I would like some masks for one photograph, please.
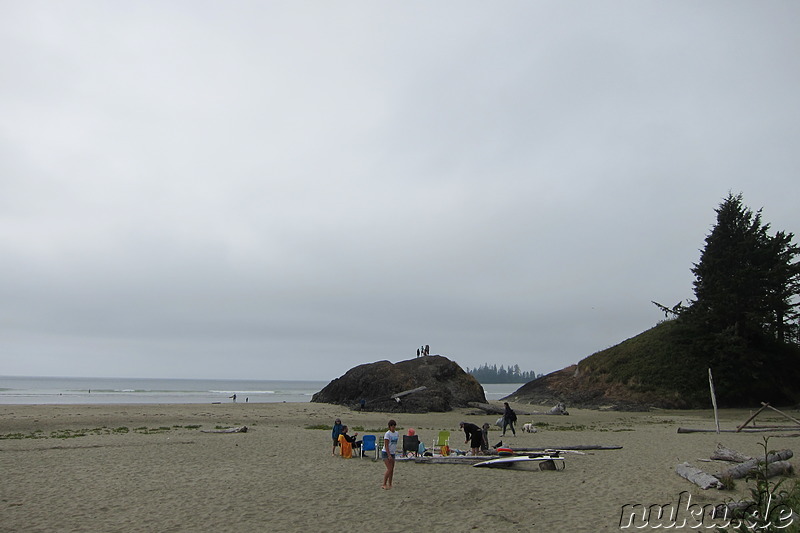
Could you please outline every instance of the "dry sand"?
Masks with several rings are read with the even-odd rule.
[[[502,440],[513,447],[617,445],[624,448],[567,455],[565,471],[545,471],[480,469],[465,465],[437,465],[397,462],[394,489],[380,490],[384,464],[368,459],[331,457],[330,430],[306,429],[313,425],[330,425],[337,415],[347,424],[382,436],[389,414],[352,412],[334,405],[302,403],[208,405],[0,406],[0,532],[133,532],[204,532],[317,531],[340,529],[351,531],[560,531],[581,532],[618,531],[623,504],[675,504],[684,490],[701,506],[747,495],[747,485],[740,481],[734,491],[702,490],[673,473],[677,464],[686,461],[713,473],[724,465],[696,461],[710,456],[718,442],[750,455],[761,455],[761,434],[705,433],[677,434],[677,427],[713,428],[711,411],[632,413],[571,410],[570,416],[519,416],[519,426],[528,421],[548,423],[535,434],[520,433]],[[401,433],[412,426],[428,445],[441,428],[452,431],[451,447],[467,449],[457,423],[463,419],[481,425],[497,418],[462,410],[449,413],[395,415]],[[722,428],[734,428],[749,416],[748,411],[722,411]],[[204,429],[248,425],[247,433],[222,434],[200,432]],[[799,439],[773,436],[770,448],[791,448]],[[84,436],[63,439],[53,436],[84,429],[95,430]],[[36,431],[41,438],[7,438],[17,432],[27,437]],[[500,441],[500,432],[493,426],[490,442]],[[533,410],[537,407],[517,405],[518,411]]]

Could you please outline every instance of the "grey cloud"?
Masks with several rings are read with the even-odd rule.
[[[690,269],[714,220],[713,210],[728,191],[738,192],[777,229],[797,231],[798,60],[795,5],[610,3],[576,6],[555,2],[468,3],[357,3],[296,6],[247,2],[218,5],[39,2],[0,7],[0,62],[6,81],[0,88],[0,354],[4,374],[330,379],[363,362],[410,357],[422,342],[468,367],[492,361],[548,373],[649,328],[663,317],[650,300],[671,304],[692,296]]]

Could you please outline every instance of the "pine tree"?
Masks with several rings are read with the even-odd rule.
[[[800,251],[792,242],[793,233],[779,232],[773,236],[769,235],[770,224],[762,224],[761,210],[755,213],[743,205],[742,196],[729,194],[716,210],[717,223],[706,239],[700,260],[693,268],[695,300],[685,315],[694,323],[710,333],[727,333],[748,343],[765,335],[782,342],[794,326],[789,323],[797,318],[797,297],[800,292],[800,265],[792,261]]]

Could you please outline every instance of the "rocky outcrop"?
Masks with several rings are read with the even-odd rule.
[[[456,363],[442,356],[434,355],[415,358],[394,364],[388,361],[381,361],[357,366],[333,381],[312,397],[312,402],[336,404],[373,411],[392,412],[444,412],[461,407],[467,407],[469,402],[486,402],[483,388],[474,377],[467,373]],[[396,399],[391,396],[424,387],[424,389],[404,395]]]
[[[579,365],[572,365],[527,383],[502,400],[537,405],[551,405],[557,403],[563,403],[570,407],[594,409],[607,409],[625,411],[647,411],[652,407],[675,408],[687,408],[679,395],[672,394],[636,391],[632,387],[616,382],[598,379],[587,370],[579,369]]]

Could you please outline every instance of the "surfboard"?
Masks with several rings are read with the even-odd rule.
[[[477,463],[472,466],[477,467],[500,468],[506,468],[527,463],[541,463],[547,461],[551,461],[557,470],[562,470],[565,465],[563,457],[542,455],[540,456],[528,456],[524,455],[522,456],[502,457]]]

